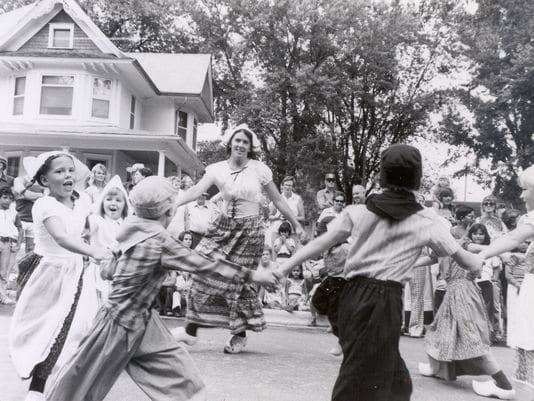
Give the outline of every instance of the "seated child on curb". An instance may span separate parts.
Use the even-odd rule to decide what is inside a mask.
[[[303,275],[302,266],[295,266],[286,280],[285,289],[285,304],[283,309],[289,312],[301,309],[306,303],[307,299],[307,294],[304,277]]]
[[[291,224],[285,221],[280,224],[278,231],[279,237],[274,241],[273,248],[275,258],[277,263],[281,263],[288,258],[294,253],[296,246],[295,240],[291,238],[292,231]]]
[[[157,313],[150,308],[155,298],[168,270],[180,270],[202,275],[219,275],[228,279],[247,281],[251,279],[262,285],[275,285],[276,279],[271,272],[250,271],[225,260],[223,255],[214,249],[207,257],[193,251],[171,237],[165,230],[174,215],[176,191],[164,177],[152,176],[144,179],[131,190],[130,199],[136,214],[125,221],[118,234],[119,251],[109,270],[113,272],[112,290],[105,305],[101,308],[90,331],[82,341],[77,351],[58,373],[57,379],[51,386],[47,399],[56,401],[91,400],[103,400],[124,369],[151,400],[206,400],[205,386],[196,367],[188,353],[173,337]]]

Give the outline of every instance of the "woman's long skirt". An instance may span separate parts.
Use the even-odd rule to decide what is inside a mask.
[[[247,330],[262,331],[266,326],[261,303],[258,297],[258,289],[256,285],[235,280],[228,280],[222,277],[205,277],[193,274],[191,288],[189,292],[187,316],[187,322],[205,326],[228,328],[233,335]],[[218,222],[215,232],[204,237],[195,249],[199,252],[210,253],[214,250],[223,253],[227,260],[252,270],[256,270],[260,261],[264,246],[264,230],[259,216],[232,219],[223,215]]]

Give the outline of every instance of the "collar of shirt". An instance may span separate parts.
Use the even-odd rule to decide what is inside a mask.
[[[136,216],[131,216],[126,219],[121,227],[117,236],[117,240],[120,244],[120,251],[123,253],[132,247],[139,243],[164,231],[165,229],[159,221],[141,218]]]

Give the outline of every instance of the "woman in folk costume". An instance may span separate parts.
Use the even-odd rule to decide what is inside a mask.
[[[131,214],[132,208],[129,201],[127,192],[123,185],[119,176],[115,175],[106,185],[92,206],[92,213],[89,217],[90,237],[90,244],[102,248],[108,247],[114,250],[117,244],[116,237],[120,227],[126,217]],[[91,274],[96,285],[99,305],[100,306],[104,303],[110,290],[110,281],[103,279],[100,265],[107,261],[97,262],[92,259],[87,269],[87,274]]]
[[[44,400],[43,392],[47,380],[55,366],[61,365],[75,349],[92,322],[97,308],[95,287],[84,285],[84,255],[100,260],[111,256],[110,250],[89,245],[83,241],[82,236],[89,210],[89,201],[75,191],[75,185],[83,181],[88,173],[87,167],[73,156],[61,151],[43,153],[37,157],[28,157],[23,160],[27,173],[38,183],[49,190],[49,194],[35,201],[32,212],[35,228],[35,252],[38,256],[33,259],[37,265],[22,291],[13,315],[9,341],[11,357],[17,371],[22,378],[32,378],[26,401]]]
[[[298,235],[303,233],[302,226],[272,181],[272,172],[265,164],[255,159],[255,155],[260,151],[260,143],[254,132],[249,129],[247,125],[243,124],[225,134],[223,140],[229,159],[209,165],[203,178],[179,198],[178,206],[184,204],[197,198],[213,185],[217,186],[223,197],[222,215],[218,221],[215,231],[202,239],[196,249],[201,253],[216,249],[226,254],[228,260],[251,269],[257,269],[264,247],[265,235],[260,214],[260,206],[262,190],[293,226]],[[187,325],[184,332],[181,327],[173,332],[176,338],[189,344],[196,343],[197,328],[204,326],[229,328],[232,335],[224,348],[225,353],[240,353],[246,345],[246,330],[262,331],[266,326],[257,286],[232,282],[228,280],[203,277],[193,275],[187,311]]]

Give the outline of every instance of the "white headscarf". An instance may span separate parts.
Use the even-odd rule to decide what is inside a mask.
[[[175,198],[178,192],[167,179],[157,176],[149,176],[137,184],[130,193],[130,200],[138,217],[150,219],[157,219],[173,206]]]
[[[115,175],[106,185],[95,201],[92,206],[92,213],[101,217],[105,217],[102,209],[102,205],[105,197],[108,192],[113,188],[117,188],[121,191],[124,196],[125,202],[125,207],[127,207],[128,215],[131,215],[133,211],[132,206],[129,200],[128,194],[119,176]]]
[[[67,155],[73,160],[75,169],[74,176],[75,187],[77,191],[82,191],[85,187],[85,183],[90,174],[90,171],[87,166],[74,156],[64,151],[51,151],[42,153],[36,157],[28,156],[30,157],[24,157],[22,162],[28,176],[33,179],[39,169],[43,166],[47,159],[53,156]]]
[[[225,147],[230,144],[230,141],[234,134],[239,131],[246,131],[251,134],[252,139],[251,150],[255,153],[261,152],[261,144],[256,134],[249,128],[247,124],[241,124],[236,127],[232,129],[227,130],[225,134],[223,135],[221,145]]]

